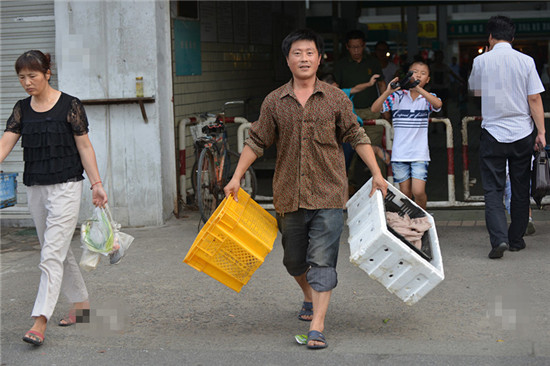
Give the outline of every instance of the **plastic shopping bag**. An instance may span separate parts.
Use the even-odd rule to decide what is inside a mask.
[[[113,250],[109,255],[111,264],[118,264],[126,253],[127,250],[133,241],[134,237],[125,233],[119,231],[115,231],[115,239],[114,243]]]
[[[121,226],[113,219],[109,208],[107,204],[104,209],[96,207],[91,218],[82,224],[81,233],[81,241],[83,249],[80,265],[85,271],[91,271],[97,268],[101,255],[108,256],[111,264],[119,264],[135,237],[119,231]]]
[[[550,163],[548,160],[548,154],[543,146],[539,144],[539,148],[535,155],[535,159],[533,163],[533,167],[531,173],[531,195],[539,208],[542,209],[542,201],[543,197],[550,194]]]
[[[127,250],[133,241],[134,237],[120,231],[121,225],[113,220],[110,210],[107,204],[105,207],[107,215],[111,223],[114,233],[114,239],[113,250],[109,253],[110,263],[113,264],[118,264],[126,253]]]
[[[79,265],[83,269],[89,272],[96,269],[101,257],[100,253],[94,252],[89,251],[85,246],[83,250]]]
[[[114,234],[111,223],[104,209],[99,207],[96,207],[91,218],[83,223],[81,229],[81,240],[84,248],[92,252],[105,254],[106,255],[113,250]]]

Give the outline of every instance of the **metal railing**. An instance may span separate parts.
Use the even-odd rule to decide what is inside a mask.
[[[447,161],[447,171],[448,193],[448,200],[444,201],[427,201],[427,207],[452,207],[460,204],[456,201],[455,179],[454,166],[454,154],[453,131],[452,124],[449,118],[429,118],[430,123],[445,123],[446,139]]]
[[[469,116],[463,118],[461,127],[462,141],[463,179],[464,194],[463,201],[456,201],[456,188],[454,156],[453,129],[452,124],[449,118],[430,118],[430,123],[444,123],[446,134],[447,166],[447,181],[448,187],[447,191],[448,199],[444,201],[428,201],[426,206],[434,208],[451,207],[480,206],[484,205],[484,196],[474,196],[470,194],[470,186],[472,183],[470,177],[468,149],[468,123],[483,120],[478,116]],[[393,127],[387,120],[383,119],[365,120],[364,125],[380,125],[384,127],[384,131],[386,150],[391,154],[393,147]],[[248,135],[248,131],[251,127],[251,123],[245,120],[234,121],[239,123],[237,134],[237,145],[239,153],[242,152],[245,140]],[[393,184],[393,175],[390,164],[388,167],[388,181]],[[258,197],[262,201],[271,201],[273,197]],[[264,208],[272,209],[272,203],[263,203]],[[543,201],[544,204],[550,203],[550,197],[546,197]],[[550,113],[544,113],[545,118],[550,118]],[[179,174],[185,173],[185,169],[181,169]]]
[[[462,135],[462,149],[463,171],[463,187],[464,191],[463,196],[464,201],[469,202],[477,202],[485,200],[483,196],[471,196],[470,191],[470,185],[475,183],[477,181],[470,181],[469,159],[468,138],[468,131],[467,127],[470,122],[479,121],[483,120],[481,116],[467,116],[462,119],[461,133]]]

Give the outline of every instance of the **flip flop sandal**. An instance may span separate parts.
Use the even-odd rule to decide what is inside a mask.
[[[45,338],[43,334],[37,331],[31,330],[29,330],[22,339],[24,341],[28,343],[32,344],[36,346],[41,346],[43,343]]]
[[[307,344],[307,348],[310,349],[322,349],[328,347],[328,343],[326,341],[325,337],[322,332],[317,331],[313,330],[308,332]],[[322,343],[324,344],[318,345],[309,345],[309,341],[323,342]]]
[[[298,319],[304,321],[310,321],[313,319],[308,319],[303,317],[306,316],[313,316],[313,306],[312,302],[306,302],[304,301],[302,305],[302,309],[300,311],[298,315]]]

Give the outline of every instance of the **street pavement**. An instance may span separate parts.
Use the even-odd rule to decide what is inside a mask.
[[[348,230],[342,235],[338,267],[339,283],[333,294],[326,322],[327,349],[314,351],[295,343],[294,335],[307,333],[308,323],[296,319],[302,299],[297,285],[283,268],[280,235],[276,239],[273,250],[239,294],[182,262],[198,233],[198,212],[186,210],[179,219],[172,218],[162,227],[122,228],[136,239],[119,265],[111,265],[105,257],[94,272],[83,272],[93,304],[91,323],[59,328],[56,322],[68,312],[69,304],[61,297],[48,329],[44,345],[38,348],[25,343],[20,339],[33,323],[30,316],[39,280],[39,246],[34,229],[2,227],[1,269],[1,365],[293,365],[550,365],[550,265],[550,210],[533,210],[537,232],[526,238],[527,248],[519,252],[506,252],[500,261],[486,258],[490,248],[482,209],[433,210],[444,264],[445,280],[413,306],[407,305],[360,269],[349,263]],[[71,244],[78,259],[81,250],[77,232]]]

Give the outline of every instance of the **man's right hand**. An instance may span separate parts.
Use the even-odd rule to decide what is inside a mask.
[[[536,138],[535,141],[535,146],[534,148],[537,152],[539,149],[539,143],[542,147],[542,149],[544,149],[546,145],[545,133],[538,133]]]
[[[224,192],[226,197],[228,197],[232,195],[235,201],[238,202],[238,193],[240,186],[240,179],[236,179],[234,176],[224,188]]]

